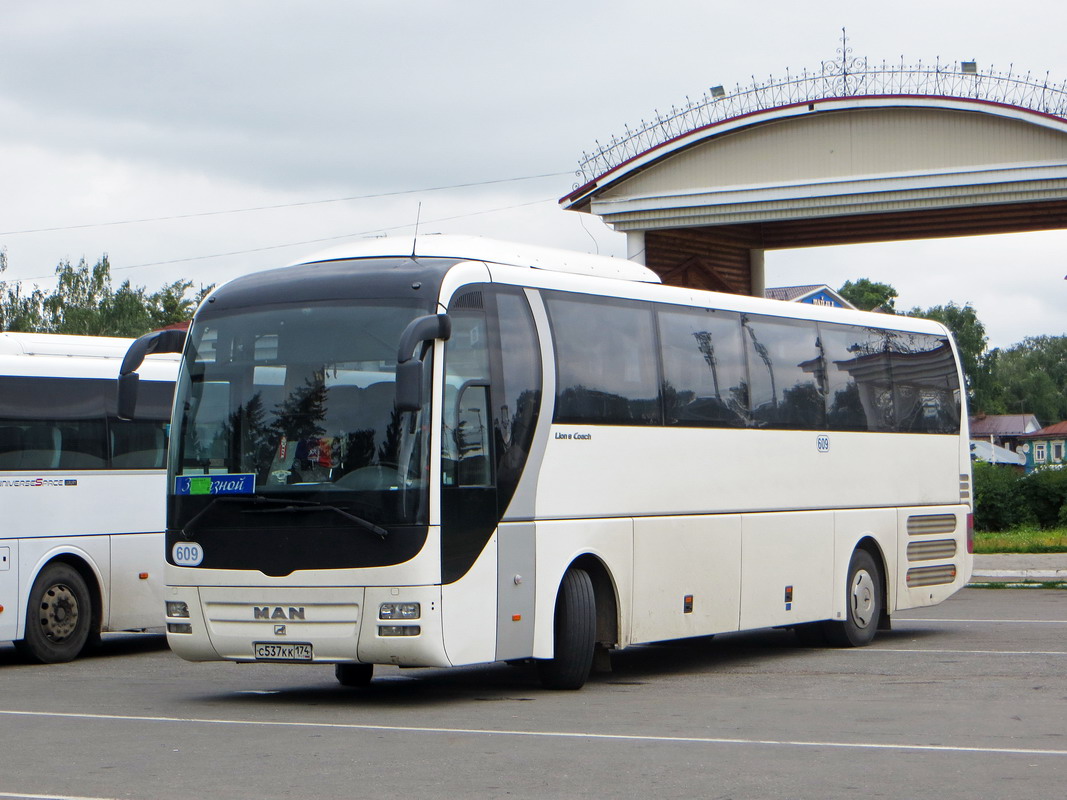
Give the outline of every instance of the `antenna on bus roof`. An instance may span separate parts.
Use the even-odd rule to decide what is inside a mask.
[[[416,256],[417,239],[419,223],[421,216],[421,200],[418,204],[417,213],[413,237],[413,243],[411,257],[414,260]]]

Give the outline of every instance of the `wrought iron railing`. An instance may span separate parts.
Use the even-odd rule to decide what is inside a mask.
[[[659,145],[704,127],[755,112],[793,105],[832,99],[893,95],[922,96],[980,100],[1013,106],[1067,119],[1067,81],[1050,85],[1048,72],[1043,77],[1030,73],[1016,73],[1012,65],[1005,73],[991,69],[979,71],[975,62],[962,61],[944,65],[939,58],[932,64],[897,62],[870,65],[866,58],[853,57],[844,35],[835,59],[822,62],[818,70],[792,74],[787,70],[784,78],[769,77],[762,81],[754,77],[749,85],[738,84],[731,93],[718,86],[708,90],[696,102],[687,97],[685,104],[662,114],[657,110],[652,121],[642,120],[634,129],[624,125],[624,132],[604,144],[598,142],[591,153],[583,152],[577,172],[577,188],[627,161]]]

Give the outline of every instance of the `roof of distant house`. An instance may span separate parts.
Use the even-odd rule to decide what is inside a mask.
[[[1040,429],[1031,433],[1025,434],[1018,438],[1040,438],[1063,437],[1067,437],[1067,421],[1063,421]]]
[[[766,288],[765,294],[768,299],[775,299],[785,301],[791,301],[797,299],[798,297],[805,296],[819,289],[825,288],[825,285],[810,285]]]
[[[975,416],[970,418],[970,437],[1007,436],[1018,436],[1036,431],[1040,426],[1038,421],[1033,414],[1016,414],[1012,415],[995,415]]]
[[[843,308],[855,308],[855,306],[830,287],[824,284],[812,284],[796,286],[766,288],[764,294],[766,298],[790,302],[801,302],[812,296],[822,294],[832,299]]]
[[[972,457],[986,462],[998,464],[1010,464],[1024,466],[1026,462],[1025,456],[981,440],[975,440],[970,443],[970,450]]]

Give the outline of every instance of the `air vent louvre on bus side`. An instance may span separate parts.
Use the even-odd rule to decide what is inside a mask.
[[[453,299],[451,306],[457,309],[483,309],[483,295],[481,291],[470,291],[464,293]]]
[[[957,544],[954,538],[928,541],[918,541],[909,543],[907,549],[907,557],[910,562],[950,559],[956,555],[957,549]]]
[[[941,565],[940,566],[918,567],[908,570],[906,578],[907,586],[911,588],[947,584],[952,583],[956,576],[956,567],[952,565]]]
[[[956,532],[957,520],[955,514],[934,514],[930,515],[919,515],[909,516],[907,522],[907,528],[909,536],[952,533]]]

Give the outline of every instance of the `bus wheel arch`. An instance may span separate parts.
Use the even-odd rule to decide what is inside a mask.
[[[81,559],[67,555],[54,558],[42,566],[35,577],[27,599],[24,638],[15,642],[17,648],[24,656],[42,663],[58,663],[70,661],[99,642],[102,618],[102,594],[99,583],[91,567]]]
[[[845,580],[845,619],[840,621],[829,621],[823,625],[825,636],[831,644],[843,647],[853,647],[864,646],[870,643],[879,629],[888,629],[889,625],[887,584],[885,562],[876,541],[869,537],[860,541],[853,550]]]
[[[609,571],[603,562],[595,556],[588,554],[577,559],[571,566],[581,569],[588,573],[592,582],[596,606],[596,634],[595,639],[597,647],[605,650],[615,648],[619,642],[619,617],[616,587]]]
[[[617,603],[613,583],[604,565],[594,556],[583,556],[572,562],[563,575],[556,597],[553,620],[553,658],[538,660],[537,665],[539,678],[546,688],[572,690],[581,688],[592,670],[595,655],[616,643],[618,634]]]

